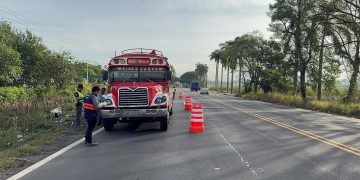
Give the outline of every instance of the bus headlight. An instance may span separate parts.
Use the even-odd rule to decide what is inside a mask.
[[[154,102],[154,104],[161,104],[166,102],[167,98],[168,97],[165,96],[161,97],[157,97]]]
[[[107,105],[113,105],[113,103],[111,99],[106,99],[105,101]]]
[[[159,105],[163,104],[167,102],[167,97],[166,95],[162,93],[158,93],[154,98],[152,102],[152,105]]]

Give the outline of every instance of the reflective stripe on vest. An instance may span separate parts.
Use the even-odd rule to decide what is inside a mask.
[[[82,92],[77,91],[73,94],[78,93],[78,97],[75,97],[75,94],[74,96],[77,103],[78,102],[83,103],[85,95],[84,97],[84,94],[80,93]]]
[[[83,107],[84,109],[91,110],[96,110],[95,106],[93,104],[85,103],[84,102]]]

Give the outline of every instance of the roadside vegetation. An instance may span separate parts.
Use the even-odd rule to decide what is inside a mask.
[[[14,28],[8,22],[0,21],[0,126],[0,168],[9,168],[15,165],[19,161],[18,157],[27,154],[35,153],[41,151],[41,145],[50,142],[59,135],[69,131],[73,119],[70,115],[74,114],[74,100],[72,95],[76,88],[76,83],[83,83],[86,76],[87,70],[89,75],[89,82],[94,83],[102,81],[101,75],[103,70],[101,66],[93,65],[75,59],[70,52],[64,51],[53,51],[47,48],[43,43],[41,38],[28,31],[23,32]],[[57,117],[49,112],[56,108],[61,108],[62,115]],[[89,91],[89,86],[86,86],[85,93]]]
[[[309,0],[305,1],[297,0],[276,0],[269,8],[268,15],[271,20],[269,27],[273,34],[271,38],[266,39],[257,31],[250,32],[219,44],[220,48],[210,53],[210,60],[216,62],[215,86],[210,89],[220,92],[247,98],[321,111],[349,116],[360,117],[359,106],[358,78],[360,67],[360,13],[360,5],[358,0]],[[234,82],[234,75],[238,79]],[[236,89],[234,83],[237,84]]]

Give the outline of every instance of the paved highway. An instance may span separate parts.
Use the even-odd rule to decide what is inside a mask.
[[[23,177],[27,180],[52,179],[149,179],[159,180],[180,179],[303,179],[360,179],[360,135],[359,131],[360,121],[356,119],[299,109],[292,108],[256,101],[242,100],[237,98],[214,94],[207,96],[201,96],[193,92],[185,92],[186,95],[191,95],[196,103],[202,103],[205,107],[205,123],[206,133],[188,134],[189,112],[183,112],[183,101],[176,98],[174,111],[168,131],[164,132],[159,131],[157,123],[136,125],[121,124],[116,126],[113,132],[100,132],[94,138],[101,144],[96,147],[86,147],[82,144],[78,145]]]

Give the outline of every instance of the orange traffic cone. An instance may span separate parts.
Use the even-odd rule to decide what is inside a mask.
[[[191,96],[186,96],[185,99],[185,103],[184,110],[186,111],[190,111],[192,107],[192,105]]]
[[[182,99],[183,97],[183,92],[181,91],[179,91],[179,99]]]
[[[198,133],[205,132],[204,123],[203,111],[203,107],[202,104],[196,104],[192,105],[192,106],[190,122],[189,132],[194,133]]]

